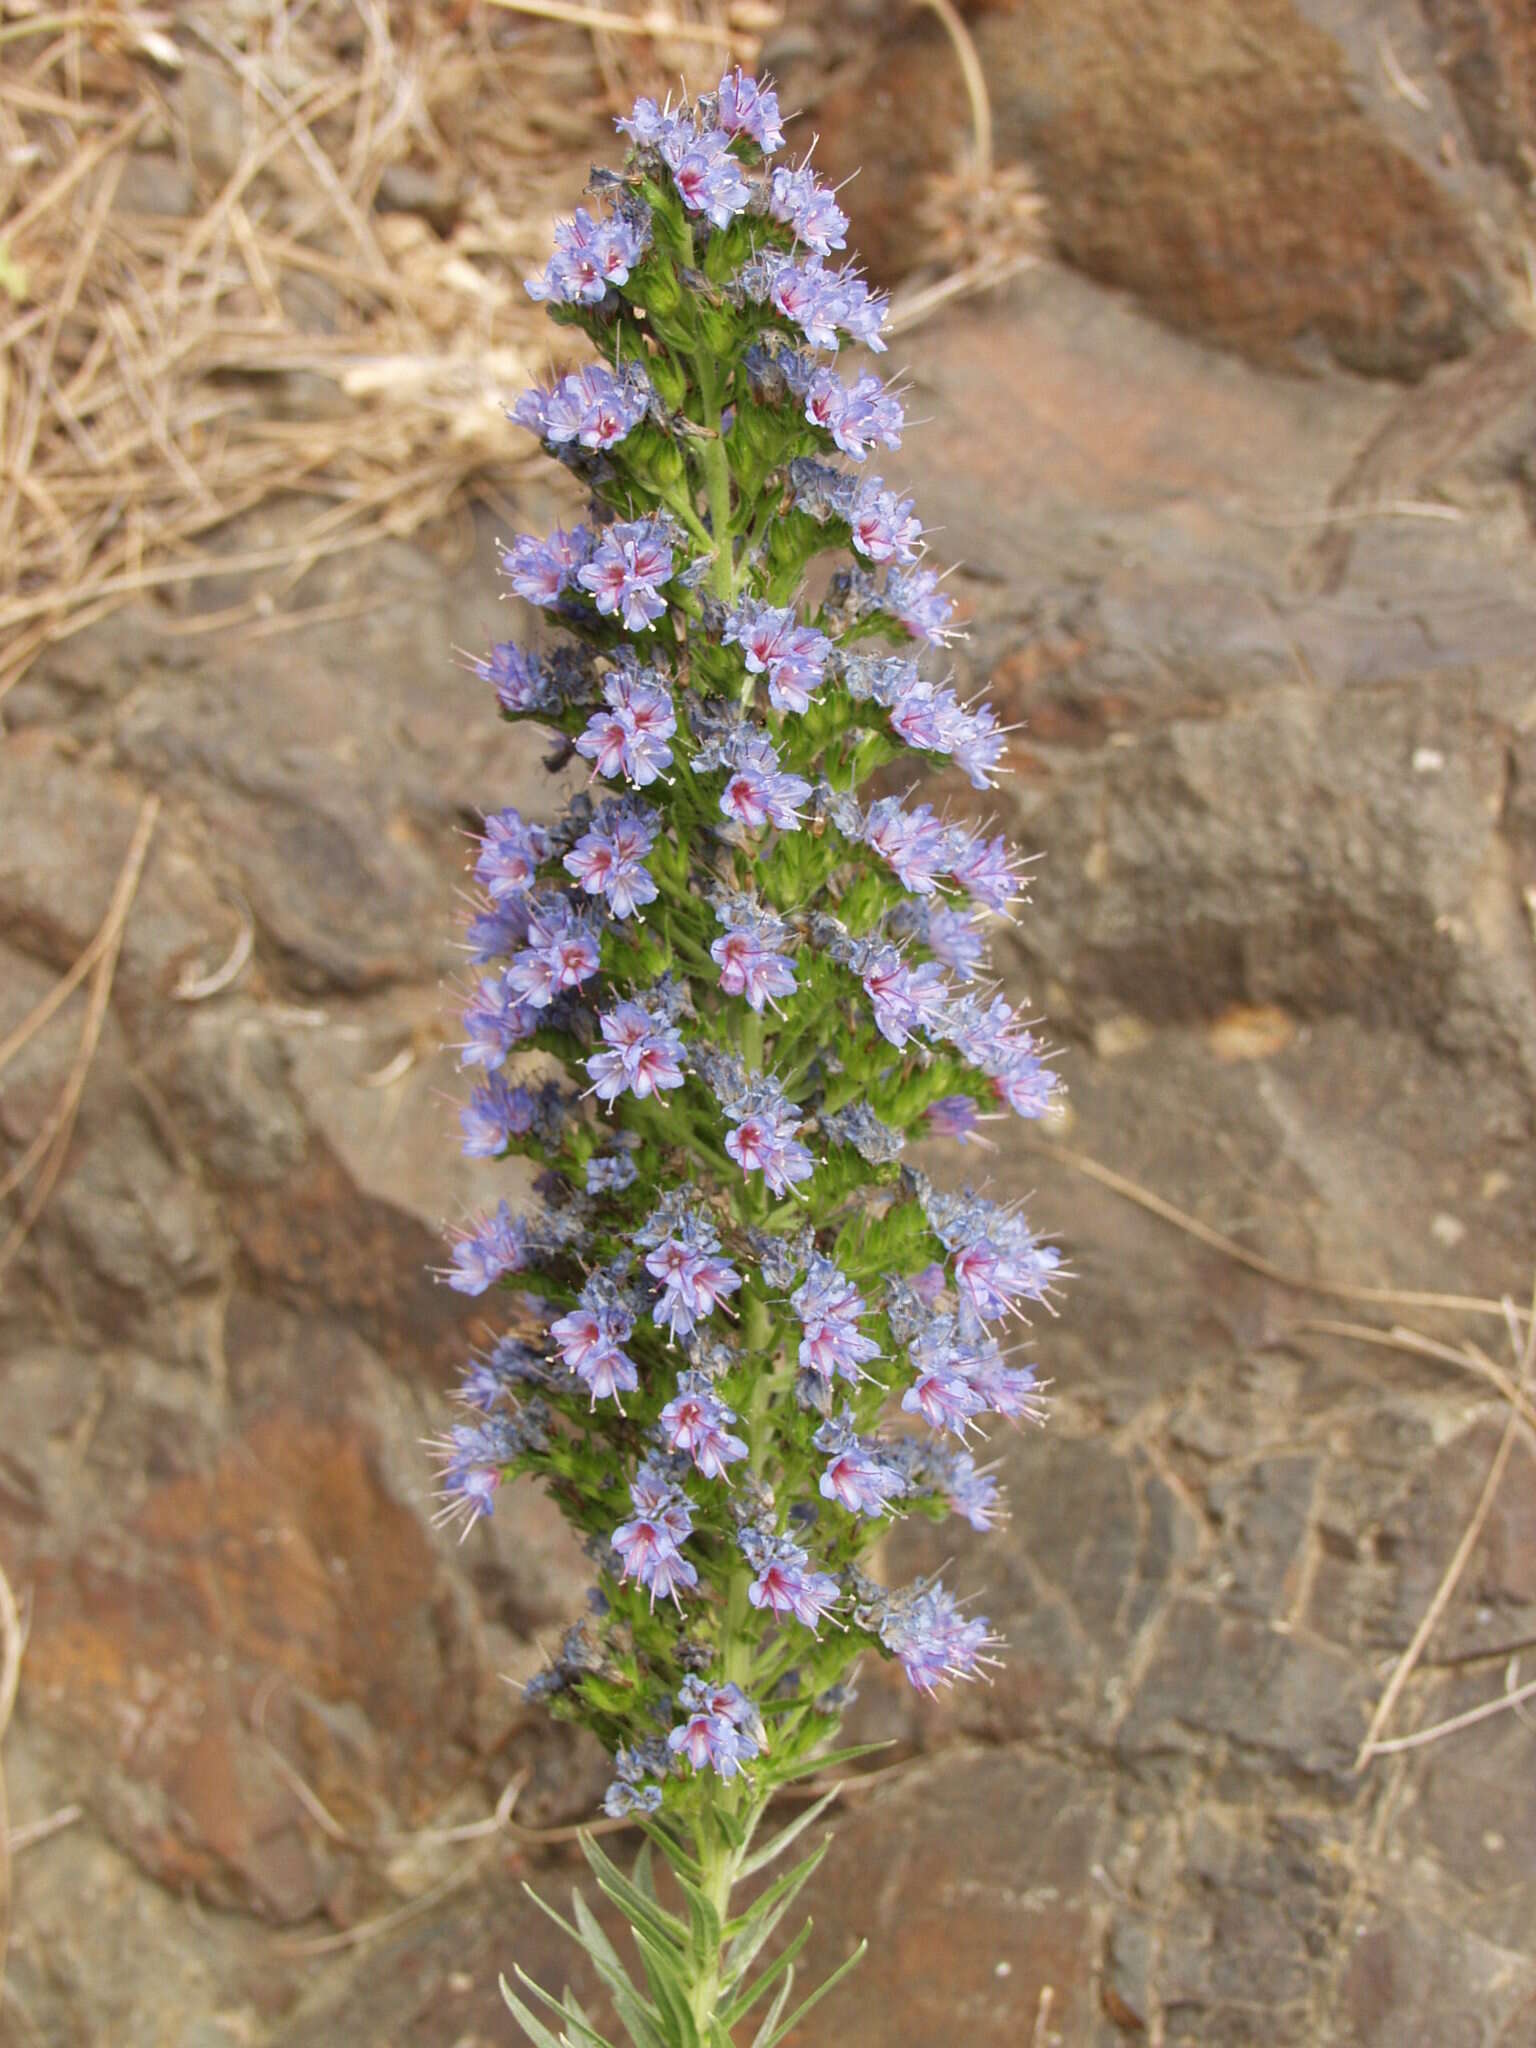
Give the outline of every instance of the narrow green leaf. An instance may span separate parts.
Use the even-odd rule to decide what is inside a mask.
[[[702,1876],[702,1867],[675,1837],[644,1815],[634,1815],[633,1822],[647,1838],[637,1854],[634,1870],[634,1883],[654,1902],[657,1898],[652,1871],[651,1845],[659,1849],[669,1867],[698,1881]]]
[[[753,1853],[740,1866],[739,1876],[745,1880],[758,1873],[778,1858],[792,1842],[815,1822],[840,1795],[842,1788],[840,1784],[820,1797],[776,1835],[767,1845]]]
[[[752,2048],[775,2048],[800,2022],[803,2018],[849,1974],[862,1958],[868,1947],[867,1941],[861,1940],[858,1946],[844,1962],[814,1991],[795,2010],[777,2029],[764,2038],[760,2034]]]
[[[614,2044],[609,2041],[597,2029],[585,2012],[568,1986],[564,1998],[564,2013],[574,2024],[579,2031],[578,2048],[614,2048]]]
[[[894,1743],[889,1740],[856,1745],[804,1759],[780,1772],[775,1772],[774,1783],[776,1787],[892,1747]]]
[[[634,1928],[646,1927],[658,1942],[679,1951],[684,1947],[688,1931],[681,1920],[657,1904],[628,1880],[608,1858],[585,1839],[582,1844],[599,1887],[623,1912]]]
[[[712,1817],[733,1851],[739,1851],[744,1845],[746,1838],[745,1830],[740,1820],[723,1806],[718,1805],[713,1808]]]
[[[734,1990],[778,1927],[794,1902],[792,1896],[781,1900],[759,1919],[753,1918],[731,1944],[725,1960],[724,1975],[726,1990]]]
[[[694,1954],[701,1956],[713,1956],[718,1953],[723,1941],[722,1926],[718,1909],[703,1889],[679,1875],[677,1881],[690,1908],[690,1929]]]
[[[829,1833],[809,1855],[765,1889],[743,1914],[729,1924],[728,1931],[733,1939],[751,1925],[758,1916],[769,1911],[781,1901],[792,1899],[815,1871],[828,1852],[832,1838]]]
[[[512,1990],[506,1979],[503,1975],[499,1980],[501,1992],[508,2007],[534,2048],[569,2048],[569,2044],[558,2039],[521,2001]],[[532,1983],[519,1968],[517,1972],[520,1980],[527,1984]]]
[[[700,2048],[697,2030],[689,2005],[681,1960],[675,1953],[663,1949],[638,1925],[631,1930],[651,1989],[661,2013],[669,2048]]]
[[[812,1930],[812,1922],[808,1919],[797,1934],[770,1966],[760,1975],[754,1984],[735,1998],[719,2016],[726,2029],[733,2027],[784,1972],[791,1971]]]
[[[658,2012],[633,1983],[617,1952],[579,1891],[573,1891],[573,1905],[584,1945],[603,1981],[608,1987],[620,2019],[636,2048],[668,2048],[660,2027]]]
[[[795,1971],[792,1965],[785,1974],[779,1989],[752,2042],[751,2048],[763,2048],[763,2044],[768,2040],[786,2008],[795,1980]]]

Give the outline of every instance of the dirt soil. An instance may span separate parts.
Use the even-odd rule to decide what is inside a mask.
[[[1056,1405],[1047,1431],[998,1441],[1013,1520],[994,1537],[901,1531],[892,1571],[952,1563],[1009,1642],[996,1680],[930,1707],[885,1668],[868,1670],[854,1726],[906,1768],[851,1794],[814,1893],[814,1967],[869,1933],[875,1953],[806,2033],[853,2048],[1115,2048],[1138,2041],[1218,2048],[1525,2048],[1536,2039],[1536,1725],[1522,1707],[1358,1765],[1372,1711],[1436,1595],[1507,1433],[1513,1350],[1497,1300],[1528,1301],[1536,1259],[1536,342],[1510,320],[1470,321],[1405,383],[1255,360],[1170,328],[1157,305],[1054,261],[900,341],[918,429],[888,471],[914,490],[971,624],[956,667],[1025,725],[997,800],[944,785],[956,813],[995,814],[1039,859],[1033,902],[1004,946],[1009,990],[1045,1014],[1069,1083],[1068,1114],[1037,1143],[1008,1134],[982,1170],[1068,1245],[1076,1279],[1037,1342]],[[0,1557],[31,1618],[17,1706],[4,1745],[15,1885],[0,2038],[21,2048],[491,2048],[512,2038],[495,1979],[515,1961],[557,1983],[569,1957],[522,1891],[574,1882],[571,1848],[486,1823],[514,1777],[524,1830],[587,1817],[605,1761],[518,1697],[585,1588],[585,1565],[540,1497],[521,1489],[461,1547],[433,1528],[426,1452],[476,1320],[430,1277],[443,1227],[486,1193],[454,1145],[451,989],[467,833],[483,808],[550,801],[529,737],[503,729],[452,653],[532,626],[499,604],[489,520],[361,549],[314,568],[295,600],[338,610],[297,637],[238,628],[189,638],[173,611],[146,601],[50,650],[8,696],[0,755],[0,1041],[55,986],[100,928],[137,830],[150,836],[66,1165],[0,1296]],[[1380,1735],[1390,1743],[1499,1698],[1536,1673],[1536,1437],[1521,1423],[1465,1564]],[[15,1159],[65,1085],[88,1015],[84,990],[6,1066],[0,1132]],[[521,477],[516,515],[531,530],[570,509],[557,474]],[[222,535],[232,554],[282,541],[281,504]]]

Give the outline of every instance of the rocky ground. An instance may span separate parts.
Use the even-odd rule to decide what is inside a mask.
[[[899,344],[924,426],[900,457],[973,623],[959,666],[1026,724],[1000,812],[1042,862],[1009,967],[1064,1047],[1070,1114],[1039,1146],[1006,1139],[992,1178],[1068,1242],[1077,1279],[1038,1353],[1057,1395],[1049,1430],[1001,1445],[1014,1518],[1002,1536],[899,1535],[894,1569],[955,1560],[1011,1644],[997,1681],[933,1708],[872,1669],[858,1719],[906,1768],[850,1797],[812,1904],[823,1965],[868,1931],[876,1952],[810,2033],[865,2048],[1199,2042],[1203,2048],[1520,2048],[1536,2039],[1536,1729],[1520,1710],[1355,1770],[1369,1714],[1466,1528],[1505,1424],[1503,1399],[1464,1366],[1308,1326],[1396,1323],[1509,1360],[1497,1316],[1330,1298],[1330,1285],[1526,1296],[1533,1280],[1536,1092],[1536,345],[1509,318],[1474,311],[1399,384],[1336,332],[1371,317],[1409,351],[1436,327],[1344,292],[1312,375],[1171,330],[1155,290],[1053,263]],[[81,1818],[19,1852],[0,2039],[55,2048],[489,2048],[510,2038],[494,1979],[515,1958],[555,1981],[566,1955],[520,1888],[571,1882],[570,1849],[475,1827],[519,1774],[518,1822],[551,1827],[590,1812],[603,1761],[517,1698],[586,1583],[556,1519],[524,1491],[460,1549],[432,1530],[425,1453],[474,1318],[429,1279],[439,1228],[485,1188],[455,1154],[447,1000],[466,830],[484,806],[539,800],[529,740],[497,725],[450,653],[504,632],[488,528],[429,549],[386,545],[316,569],[303,597],[353,611],[302,636],[187,634],[195,612],[130,611],[56,649],[10,697],[0,781],[0,1038],[54,985],[99,927],[147,792],[162,798],[69,1161],[0,1303],[0,1547],[32,1622],[4,1765],[13,1827],[78,1804]],[[1532,1436],[1520,1432],[1479,1542],[1385,1732],[1428,1728],[1531,1674],[1536,1625]],[[36,1131],[76,1054],[80,999],[7,1067],[0,1128],[14,1152]],[[1320,1291],[1267,1278],[1082,1172],[1086,1155]],[[187,1001],[247,924],[255,947],[228,985]],[[278,511],[230,542],[270,543]]]

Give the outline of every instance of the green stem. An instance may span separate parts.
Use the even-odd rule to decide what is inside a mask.
[[[717,437],[703,443],[701,457],[710,511],[710,518],[716,555],[711,574],[711,585],[716,596],[728,604],[735,596],[735,576],[731,527],[731,501],[732,489],[729,465],[723,441]]]

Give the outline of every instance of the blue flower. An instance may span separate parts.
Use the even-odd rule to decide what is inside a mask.
[[[738,66],[721,77],[716,96],[716,117],[720,127],[732,136],[742,136],[751,141],[767,156],[783,146],[784,138],[777,95],[771,87],[745,74]]]
[[[639,363],[631,363],[617,376],[601,364],[589,365],[563,378],[552,390],[532,389],[512,407],[511,417],[554,446],[576,442],[591,450],[606,450],[621,441],[645,415],[653,397],[649,381]]]
[[[668,528],[659,520],[647,518],[608,526],[575,577],[583,589],[592,594],[599,614],[620,616],[627,631],[648,631],[667,609],[659,590],[672,577],[674,557]]]
[[[845,246],[848,220],[836,203],[832,193],[820,184],[807,164],[796,169],[780,166],[772,172],[769,191],[769,212],[774,219],[791,227],[797,240],[823,257]]]
[[[649,243],[649,231],[634,219],[619,212],[598,222],[585,208],[578,208],[572,221],[556,224],[555,253],[542,276],[525,280],[525,289],[534,301],[594,305],[601,302],[610,286],[624,285]]]

